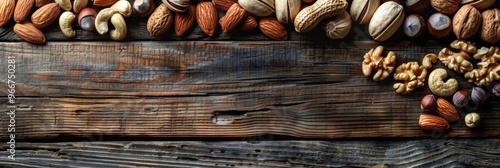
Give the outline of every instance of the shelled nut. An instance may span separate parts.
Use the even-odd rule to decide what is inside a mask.
[[[78,16],[78,25],[84,30],[90,31],[95,30],[95,19],[97,15],[97,12],[92,8],[85,8],[83,9],[82,9]]]

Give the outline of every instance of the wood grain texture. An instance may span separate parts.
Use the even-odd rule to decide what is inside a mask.
[[[68,137],[93,135],[143,137],[240,137],[271,134],[310,138],[377,137],[487,137],[500,135],[500,117],[496,114],[500,109],[499,98],[492,96],[478,111],[483,117],[483,124],[479,129],[469,130],[461,120],[452,124],[452,131],[446,133],[422,131],[417,124],[420,112],[419,101],[424,95],[431,92],[426,88],[421,88],[409,95],[399,95],[394,92],[392,79],[377,83],[362,75],[360,67],[363,54],[379,43],[367,42],[343,43],[305,42],[146,42],[106,43],[96,42],[62,43],[49,42],[46,46],[36,46],[23,43],[0,43],[0,51],[6,56],[16,56],[16,93],[17,97],[16,138],[23,139]],[[428,52],[438,52],[444,45],[429,42],[424,46],[407,42],[387,46],[387,50],[394,50],[398,56],[398,64],[409,61],[418,61]],[[7,96],[7,69],[0,69],[0,78],[2,82],[0,93]],[[462,89],[469,90],[473,85],[450,70],[450,76],[458,78]],[[9,123],[8,115],[0,115],[0,122]],[[6,96],[1,96],[3,103],[0,108],[7,110]],[[6,129],[1,129],[0,139],[7,139]],[[0,59],[0,65],[6,65],[7,59]],[[461,116],[465,116],[467,110],[460,110]],[[436,67],[444,67],[440,62]]]
[[[376,141],[357,140],[335,141],[262,141],[255,140],[241,141],[210,142],[204,141],[151,141],[147,142],[135,141],[115,142],[117,141],[89,142],[85,141],[79,142],[44,143],[16,143],[16,151],[15,162],[4,157],[0,157],[0,166],[5,167],[145,167],[346,167],[369,167],[379,164],[383,164],[389,167],[401,168],[412,167],[499,167],[500,145],[497,139],[457,139],[453,140],[439,139],[433,139],[398,141]],[[3,142],[0,146],[0,156],[7,156],[7,147]]]

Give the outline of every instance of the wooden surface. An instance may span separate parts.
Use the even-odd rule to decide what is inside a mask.
[[[16,103],[12,107],[7,100],[7,68],[0,68],[0,110],[0,141],[8,141],[7,125],[9,121],[8,110],[16,109],[16,145],[18,160],[13,162],[6,159],[8,146],[0,142],[0,165],[34,167],[96,166],[102,164],[112,167],[170,166],[175,167],[366,167],[381,163],[394,167],[498,167],[500,124],[500,98],[492,95],[478,110],[460,109],[461,120],[451,123],[452,129],[446,132],[423,132],[418,126],[418,117],[422,112],[419,106],[420,99],[431,91],[426,87],[420,88],[409,95],[397,95],[392,87],[395,81],[391,78],[378,83],[362,75],[361,68],[364,53],[376,46],[383,45],[397,54],[397,65],[411,61],[420,61],[425,54],[438,52],[454,39],[454,34],[436,41],[426,34],[420,39],[407,39],[400,30],[388,42],[374,42],[367,34],[364,26],[355,25],[349,35],[343,40],[328,40],[320,27],[308,33],[298,34],[288,24],[289,40],[281,42],[271,41],[258,31],[223,33],[219,30],[214,37],[206,37],[196,25],[186,36],[176,37],[171,29],[164,35],[152,38],[145,28],[147,18],[132,17],[126,19],[129,28],[127,38],[120,42],[110,41],[109,36],[78,30],[75,38],[65,38],[56,24],[43,30],[48,40],[47,45],[35,46],[21,41],[12,30],[13,22],[0,29],[0,65],[6,66],[8,55],[16,58]],[[482,124],[477,129],[467,129],[462,118],[470,111],[478,112],[482,117]],[[460,75],[449,70],[450,76],[459,80],[461,89],[470,90],[473,86]],[[471,40],[482,46],[488,46],[475,36]],[[440,62],[434,67],[445,67]],[[424,13],[433,13],[431,9]],[[495,5],[500,6],[500,0]]]

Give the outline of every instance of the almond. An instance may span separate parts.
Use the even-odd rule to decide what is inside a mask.
[[[51,0],[35,0],[35,6],[38,8],[43,6],[51,2],[49,1]]]
[[[193,25],[195,20],[195,16],[196,10],[194,5],[189,5],[186,11],[182,13],[177,13],[175,16],[174,26],[176,35],[179,36],[181,36],[190,29]]]
[[[0,27],[3,26],[9,22],[12,17],[13,13],[14,13],[15,5],[15,0],[4,0],[0,1],[0,11],[2,11],[2,13],[0,13]]]
[[[203,32],[209,36],[213,36],[217,28],[218,21],[218,17],[216,9],[211,1],[202,1],[197,4],[196,9],[196,19],[199,25]]]
[[[60,8],[58,4],[56,3],[50,3],[38,9],[32,14],[31,19],[32,22],[35,27],[39,29],[42,29],[49,26],[51,24],[57,19],[58,19],[60,12]]]
[[[442,130],[446,130],[450,128],[450,126],[448,122],[444,119],[438,116],[433,115],[429,114],[421,114],[419,120],[419,125],[422,129],[430,131]]]
[[[15,24],[13,29],[16,34],[22,39],[30,43],[35,44],[42,44],[46,42],[46,40],[44,34],[31,23],[27,22],[23,22],[25,23],[17,23]]]
[[[149,32],[152,36],[156,36],[161,35],[167,32],[167,31],[171,26],[173,22],[173,12],[170,11],[165,4],[162,3],[156,8],[150,16],[147,23],[147,28]]]
[[[451,103],[450,103],[446,100],[442,98],[438,98],[437,101],[437,105],[436,112],[437,114],[445,119],[450,122],[455,121],[459,119],[459,116],[457,111]]]
[[[256,18],[251,15],[248,15],[244,17],[237,29],[240,31],[245,31],[254,29],[258,27],[258,24]]]
[[[93,6],[98,7],[108,7],[116,3],[119,0],[93,0]]]
[[[223,11],[227,11],[233,4],[238,2],[238,0],[212,0],[212,1],[215,5],[216,8],[221,10]]]
[[[18,0],[15,8],[13,17],[15,22],[21,22],[25,20],[27,18],[31,11],[34,5],[35,1],[36,0]]]
[[[284,26],[279,23],[277,19],[272,17],[264,17],[266,18],[262,18],[259,23],[259,27],[262,33],[268,37],[274,40],[287,40],[287,36],[288,36],[287,32]]]
[[[240,5],[236,3],[234,3],[228,10],[226,14],[219,20],[219,25],[220,23],[223,32],[228,32],[237,26],[242,21],[245,16],[246,13],[244,9],[240,7]]]

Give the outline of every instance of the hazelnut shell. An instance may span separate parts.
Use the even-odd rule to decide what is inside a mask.
[[[81,10],[78,16],[78,25],[82,25],[81,24],[82,17],[83,18],[87,16],[93,16],[95,18],[97,14],[97,12],[92,8],[85,8]]]
[[[443,38],[447,36],[451,33],[452,27],[451,23],[451,19],[447,16],[441,13],[436,13],[432,15],[431,15],[428,20],[427,23],[427,27],[430,34],[434,37],[440,39],[438,38]]]

